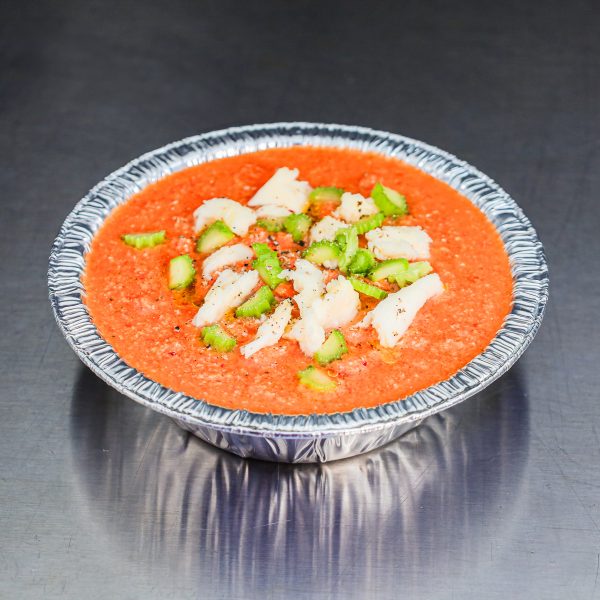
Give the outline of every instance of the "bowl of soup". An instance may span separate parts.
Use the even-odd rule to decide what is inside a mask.
[[[403,136],[359,127],[304,123],[283,123],[233,128],[188,138],[139,157],[98,184],[69,214],[52,249],[49,272],[50,299],[59,326],[82,361],[109,384],[131,398],[174,419],[181,426],[214,445],[242,456],[289,462],[328,461],[358,454],[388,443],[429,416],[458,403],[490,384],[513,364],[533,338],[541,322],[548,294],[548,275],[543,249],[534,229],[512,198],[479,170],[441,150]]]

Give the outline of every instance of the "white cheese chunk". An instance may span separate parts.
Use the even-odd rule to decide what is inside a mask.
[[[259,281],[259,275],[257,271],[253,270],[242,273],[237,273],[229,269],[222,271],[213,285],[206,295],[202,304],[192,322],[196,327],[200,327],[217,322],[224,316],[227,311],[240,305],[249,297]]]
[[[302,213],[307,208],[309,200],[309,196],[312,190],[311,186],[306,182],[297,180],[299,173],[298,169],[290,169],[286,167],[282,167],[276,171],[272,177],[258,190],[248,203],[249,206],[254,206],[275,205],[287,208],[294,213]]]
[[[360,307],[360,300],[359,295],[348,280],[341,274],[338,278],[333,280],[328,283],[326,288],[327,292],[322,298],[318,298],[312,303],[312,307],[321,326],[326,329],[330,329],[342,326],[348,323],[354,319]]]
[[[354,194],[347,192],[341,196],[341,205],[331,214],[335,217],[340,218],[349,223],[353,223],[358,221],[362,218],[368,216],[378,213],[379,211],[373,199],[369,197],[365,197],[360,194]]]
[[[376,306],[373,310],[369,312],[357,326],[362,327],[372,326],[377,332],[381,345],[385,347],[394,347],[402,337],[413,321],[417,313],[429,299],[443,292],[443,284],[437,274],[430,274],[418,280],[414,283],[394,293],[390,294]]]
[[[322,295],[325,290],[324,273],[320,269],[310,262],[304,259],[298,259],[295,264],[295,269],[282,271],[280,276],[292,282],[295,290],[298,294],[294,298],[299,308],[301,309],[306,306],[311,306],[314,301]]]
[[[206,258],[202,265],[203,278],[208,280],[212,278],[214,272],[223,268],[241,261],[249,261],[254,255],[252,249],[244,244],[236,244],[231,246],[225,246],[217,250]]]
[[[368,247],[378,259],[383,260],[395,258],[405,258],[409,260],[425,260],[430,257],[429,246],[432,240],[426,232],[419,226],[384,226],[384,227],[373,229],[365,234]]]
[[[240,348],[240,352],[244,357],[248,358],[257,352],[269,346],[276,344],[281,338],[287,325],[290,321],[292,310],[292,303],[290,299],[286,299],[278,305],[272,315],[268,317],[266,321],[261,324],[258,329],[254,340]]]
[[[323,327],[319,322],[313,309],[309,307],[304,307],[301,311],[301,318],[295,322],[291,329],[286,336],[289,339],[296,340],[299,344],[302,351],[308,356],[313,356],[316,351],[321,347],[325,340],[325,331]]]
[[[206,201],[194,211],[195,227],[195,231],[199,232],[212,223],[218,220],[222,220],[235,234],[242,236],[247,234],[249,227],[256,222],[256,216],[253,210],[233,200],[226,198],[214,198]]]
[[[291,210],[282,206],[268,204],[259,207],[256,211],[257,218],[271,219],[284,218],[292,214]]]

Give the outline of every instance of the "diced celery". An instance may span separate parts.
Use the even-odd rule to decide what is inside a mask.
[[[333,330],[321,347],[314,355],[315,360],[320,364],[324,366],[335,360],[339,359],[344,354],[348,352],[348,349],[343,334],[338,330]]]
[[[337,384],[334,380],[327,375],[327,373],[311,365],[305,369],[298,372],[300,383],[311,389],[318,391],[331,391],[335,389]]]
[[[366,233],[371,230],[381,226],[384,222],[385,216],[383,212],[378,213],[362,218],[354,224],[358,234],[361,235]]]
[[[339,261],[339,269],[344,273],[346,273],[359,247],[358,244],[358,235],[356,230],[353,226],[340,229],[336,234],[336,242],[342,251]]]
[[[340,248],[335,243],[324,240],[323,241],[315,242],[309,246],[309,248],[303,253],[303,257],[307,260],[315,264],[322,265],[326,262],[334,262],[337,264],[342,254]]]
[[[433,271],[433,269],[430,263],[426,261],[417,261],[409,264],[405,271],[399,271],[391,277],[400,287],[413,283]]]
[[[329,202],[340,203],[341,196],[343,195],[344,191],[343,189],[337,187],[331,186],[329,187],[318,187],[313,189],[309,197],[310,203],[318,203]]]
[[[275,302],[274,296],[271,290],[268,286],[262,286],[255,294],[236,309],[235,314],[236,317],[258,317],[269,310]]]
[[[121,237],[124,243],[137,249],[151,248],[163,243],[166,239],[166,233],[164,229],[160,231],[141,233],[134,233],[126,234]]]
[[[283,226],[286,231],[291,234],[294,242],[298,242],[305,238],[313,221],[307,214],[291,214],[284,219]]]
[[[186,254],[172,258],[169,264],[169,288],[179,290],[183,289],[189,286],[194,279],[196,273],[193,261],[189,255]]]
[[[380,183],[377,183],[371,192],[371,196],[379,210],[383,212],[386,216],[401,216],[407,214],[408,208],[405,197],[395,190],[391,188],[384,186]]]
[[[364,274],[369,272],[376,264],[376,260],[373,254],[368,250],[363,248],[359,248],[356,253],[352,261],[348,267],[348,272],[356,274]]]
[[[372,281],[379,281],[383,279],[394,277],[398,274],[406,273],[409,264],[407,260],[403,258],[393,259],[382,261],[374,268],[372,270],[369,276]]]
[[[273,289],[282,282],[280,274],[283,270],[276,252],[272,250],[269,246],[263,243],[256,243],[252,245],[257,257],[252,264],[253,268],[257,271],[264,282],[272,289]]]
[[[368,283],[361,279],[354,277],[350,277],[349,280],[354,289],[358,292],[367,296],[375,298],[381,300],[387,297],[388,293],[378,287]]]
[[[270,233],[276,233],[283,230],[283,219],[277,218],[262,218],[258,219],[256,224]]]
[[[201,333],[204,343],[211,348],[219,352],[229,352],[233,350],[237,344],[236,339],[229,335],[217,323],[203,328]]]
[[[228,242],[235,237],[235,233],[222,221],[219,220],[211,224],[200,236],[197,241],[196,248],[197,252],[204,254],[213,252]]]

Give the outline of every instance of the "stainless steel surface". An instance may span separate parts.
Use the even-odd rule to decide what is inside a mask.
[[[48,276],[50,301],[58,324],[70,345],[85,364],[110,385],[143,405],[171,417],[181,426],[205,441],[242,457],[293,463],[325,462],[354,456],[380,447],[410,430],[425,418],[457,404],[483,389],[508,370],[531,342],[541,323],[548,296],[548,271],[542,246],[531,224],[513,200],[491,180],[475,168],[441,150],[402,136],[361,127],[310,123],[278,123],[231,128],[185,139],[146,154],[106,177],[80,201],[66,219],[53,245]],[[129,366],[100,335],[91,319],[84,302],[85,291],[81,279],[85,266],[85,257],[95,234],[115,207],[129,199],[131,195],[170,173],[224,156],[236,155],[274,147],[289,147],[298,144],[350,148],[393,156],[417,167],[454,187],[478,206],[497,228],[509,257],[514,283],[512,308],[502,327],[486,349],[450,378],[405,398],[372,408],[364,408],[345,413],[298,416],[256,414],[243,410],[226,409],[166,388]]]
[[[377,452],[328,465],[280,465],[239,459],[190,438],[162,419],[123,404],[118,394],[99,384],[98,397],[76,402],[74,429],[89,421],[96,431],[92,439],[75,438],[69,456],[84,515],[99,543],[172,570],[175,576],[202,578],[205,597],[242,598],[266,597],[279,598],[282,590],[296,590],[328,597],[369,598],[373,584],[382,591],[393,587],[398,577],[413,579],[426,598],[436,589],[436,581],[418,581],[421,570],[439,567],[451,576],[458,564],[474,560],[479,553],[490,551],[478,518],[491,517],[505,503],[506,515],[498,542],[513,534],[522,515],[523,471],[529,449],[525,427],[512,427],[514,416],[521,425],[527,424],[528,410],[523,404],[518,372],[509,374],[494,391],[486,391],[474,402],[475,415],[459,409],[428,418],[421,427]],[[90,454],[98,445],[110,446],[110,459],[90,468]],[[119,516],[117,522],[107,522],[97,500],[109,497]],[[483,493],[489,498],[484,513],[478,517],[464,510]],[[485,449],[491,444],[510,459],[491,459]],[[513,489],[510,497],[496,497],[497,492],[509,483]],[[119,424],[134,427],[128,436],[115,434]],[[85,388],[92,375],[83,371],[80,382]],[[143,437],[151,421],[155,433],[150,439]],[[415,544],[412,552],[399,561],[404,549]],[[179,549],[175,557],[167,550],[173,543]],[[89,403],[103,406],[100,415]],[[490,408],[483,413],[478,410],[483,402]],[[431,536],[432,542],[414,544]],[[458,526],[466,535],[455,536]],[[239,572],[239,577],[223,576]]]
[[[585,1],[462,3],[328,3],[210,3],[175,0],[168,3],[42,1],[1,4],[0,39],[0,271],[0,599],[153,600],[291,598],[594,600],[600,598],[600,423],[598,325],[600,230],[599,16],[596,3]],[[120,396],[83,367],[61,336],[48,307],[46,277],[48,249],[73,202],[110,171],[143,152],[195,131],[209,131],[234,124],[298,119],[361,123],[425,140],[465,158],[502,183],[529,216],[545,244],[552,277],[552,297],[537,339],[513,369],[478,396],[442,414],[438,430],[427,424],[390,446],[347,462],[296,467],[243,461],[199,442],[157,414]]]

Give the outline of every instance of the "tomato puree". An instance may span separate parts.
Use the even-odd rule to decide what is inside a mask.
[[[84,275],[85,302],[100,333],[128,364],[165,386],[219,406],[262,413],[299,414],[340,412],[397,400],[449,377],[482,351],[496,334],[511,306],[513,284],[507,255],[497,232],[482,212],[449,186],[415,168],[379,154],[332,148],[299,147],[268,150],[217,160],[183,170],[150,185],[113,211],[93,240]],[[334,391],[318,392],[299,385],[297,373],[312,363],[294,341],[284,339],[246,359],[239,353],[239,346],[253,339],[260,321],[227,317],[225,327],[238,340],[238,349],[223,355],[203,346],[199,329],[190,324],[210,284],[201,280],[202,257],[194,252],[196,237],[192,213],[205,199],[225,196],[245,204],[278,167],[299,168],[300,178],[314,186],[336,186],[368,196],[377,180],[401,192],[407,199],[411,215],[402,218],[401,225],[421,225],[432,238],[430,262],[446,287],[445,292],[427,302],[395,349],[380,348],[373,329],[360,330],[347,326],[342,328],[350,352],[325,368],[338,385]],[[196,264],[196,283],[189,291],[175,292],[168,289],[167,274],[169,259],[188,252]],[[141,251],[122,243],[122,234],[166,229],[167,243]],[[254,226],[245,242],[264,241],[268,233]],[[361,295],[361,318],[376,302]],[[293,294],[290,284],[278,287],[280,297]],[[289,234],[277,233],[282,248],[289,243]]]

